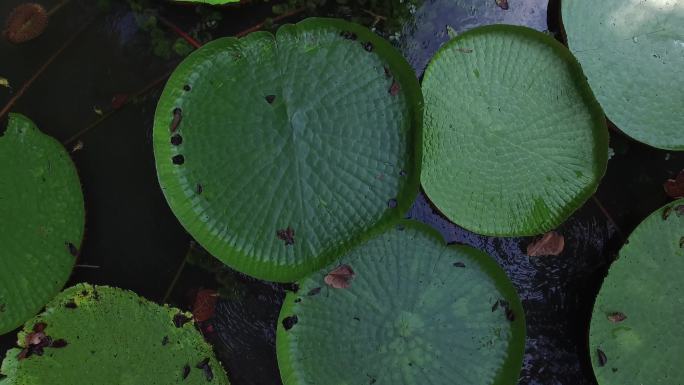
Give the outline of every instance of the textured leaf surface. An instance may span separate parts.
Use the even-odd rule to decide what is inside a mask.
[[[243,39],[225,38],[209,43],[188,57],[176,70],[166,86],[156,112],[154,132],[154,145],[159,179],[169,204],[186,229],[211,253],[237,270],[264,279],[283,281],[293,280],[321,267],[366,231],[385,222],[398,219],[410,206],[417,192],[419,176],[420,90],[415,76],[402,57],[386,42],[363,27],[339,20],[309,19],[298,24],[281,27],[276,36],[264,32],[254,33]]]
[[[515,290],[505,274],[490,257],[472,248],[463,246],[447,246],[437,233],[422,224],[404,221],[399,228],[388,230],[351,251],[339,262],[349,265],[356,274],[348,289],[336,289],[326,286],[324,280],[331,266],[301,281],[299,291],[287,295],[279,320],[276,346],[282,380],[285,385],[323,384],[333,385],[354,384],[394,385],[423,383],[434,384],[516,384],[522,361],[525,330],[523,311]]]
[[[590,197],[606,169],[608,136],[602,112],[592,95],[578,65],[566,48],[547,35],[524,27],[499,25],[478,28],[462,34],[444,46],[431,61],[424,76],[425,122],[422,184],[427,194],[437,207],[454,222],[474,232],[489,235],[536,235],[557,227]]]
[[[567,0],[562,2],[563,23],[569,47],[582,65],[591,86],[608,117],[624,132],[635,139],[652,146],[665,149],[684,150],[684,115],[681,110],[684,91],[684,0],[613,0],[597,1]]]
[[[84,224],[84,205],[80,182],[74,164],[61,144],[40,132],[28,118],[17,114],[10,114],[7,130],[0,139],[0,335],[10,331],[36,314],[52,297],[59,292],[67,280],[75,262],[75,254],[83,239]]]
[[[684,198],[669,204],[653,213],[639,225],[629,238],[629,242],[621,249],[619,257],[612,265],[595,302],[591,324],[590,343],[592,362],[598,383],[602,385],[679,384],[684,377],[684,368],[681,364],[684,344],[681,322],[684,305],[681,274],[684,270]]]
[[[206,371],[196,367],[206,359],[211,370],[212,384],[228,384],[227,378],[220,364],[215,358],[211,348],[195,328],[192,320],[177,327],[178,316],[189,317],[193,315],[166,306],[162,307],[146,300],[129,291],[102,286],[80,284],[66,290],[47,305],[45,312],[28,322],[18,338],[20,348],[9,350],[2,366],[2,373],[7,376],[0,384],[5,385],[42,385],[46,384],[93,385],[131,385],[209,384]],[[25,338],[39,322],[47,324],[44,333],[54,340],[61,339],[67,342],[63,348],[46,347],[42,356],[34,354],[20,361],[17,356],[25,345]],[[190,369],[187,378],[183,378],[186,365]]]

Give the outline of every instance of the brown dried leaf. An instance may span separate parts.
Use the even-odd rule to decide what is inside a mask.
[[[684,197],[684,170],[682,170],[675,179],[670,179],[665,182],[663,186],[666,193],[669,197],[676,199]]]
[[[543,234],[542,238],[528,245],[527,250],[527,255],[531,257],[546,256],[551,255],[555,256],[560,254],[564,249],[565,244],[563,235],[553,231]]]
[[[48,14],[44,7],[38,4],[32,3],[26,3],[20,5],[13,9],[8,18],[6,24],[3,34],[6,39],[13,43],[22,43],[33,39],[41,35],[47,26],[48,20]]]
[[[496,4],[503,10],[508,10],[509,8],[508,0],[496,0]]]
[[[344,264],[339,266],[326,275],[324,282],[331,287],[338,289],[345,289],[349,287],[353,278],[354,278],[355,274],[351,267],[348,265]]]

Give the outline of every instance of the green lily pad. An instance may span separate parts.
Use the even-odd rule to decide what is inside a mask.
[[[99,385],[147,384],[151,385],[186,384],[229,384],[227,377],[211,348],[196,329],[189,313],[150,302],[129,291],[103,286],[79,284],[64,291],[48,304],[45,312],[28,322],[18,337],[19,348],[11,349],[2,364],[1,372],[8,377],[0,381],[0,385],[42,385],[46,384]],[[44,329],[39,335],[34,331]],[[29,345],[31,339],[35,344]]]
[[[684,116],[681,112],[681,106],[684,99],[684,77],[681,72],[684,67],[684,0],[608,0],[600,1],[564,0],[562,4],[562,17],[569,47],[582,65],[590,84],[607,115],[623,132],[637,140],[658,148],[684,151]]]
[[[239,271],[259,278],[278,281],[291,281],[322,267],[371,229],[399,218],[408,210],[418,190],[420,154],[421,95],[416,76],[400,54],[385,41],[365,28],[342,20],[326,19],[308,19],[300,23],[281,27],[275,35],[260,31],[241,39],[225,38],[211,42],[192,54],[178,66],[166,86],[156,111],[153,140],[159,180],[169,205],[189,233],[212,254]]]
[[[68,154],[60,143],[42,133],[27,117],[17,114],[10,114],[7,129],[0,137],[0,216],[0,259],[0,335],[13,330],[35,314],[60,291],[68,279],[83,238],[85,216],[83,196],[77,172]]]
[[[611,265],[595,303],[591,322],[590,343],[592,363],[599,385],[651,384],[676,384],[684,377],[684,368],[681,364],[684,345],[684,335],[681,331],[681,316],[683,307],[681,274],[684,270],[684,198],[662,207],[644,220],[630,236],[627,244],[621,249],[618,259]]]
[[[451,40],[433,58],[424,75],[425,119],[422,185],[433,203],[452,221],[479,234],[503,236],[535,235],[551,230],[562,223],[594,193],[607,167],[608,137],[604,116],[585,80],[580,67],[566,48],[549,36],[525,27],[497,25],[473,29]]]
[[[302,280],[297,293],[288,293],[281,312],[278,326],[276,348],[283,385],[328,384],[435,384],[492,385],[517,384],[524,349],[525,325],[523,310],[515,289],[502,270],[490,256],[468,246],[447,246],[439,234],[426,226],[415,222],[403,221],[400,226],[375,236],[343,257],[339,263]],[[336,284],[351,272],[353,276],[345,289],[334,289],[325,283]],[[334,270],[338,277],[325,277]]]

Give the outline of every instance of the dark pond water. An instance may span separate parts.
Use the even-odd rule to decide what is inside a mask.
[[[205,42],[214,37],[236,34],[269,18],[272,5],[255,1],[238,7],[214,9],[176,5],[164,2],[72,0],[53,14],[46,33],[35,41],[17,47],[0,40],[0,76],[9,79],[12,89],[0,87],[0,105],[4,105],[53,53],[72,40],[12,108],[32,118],[42,130],[64,142],[69,149],[80,141],[84,147],[73,154],[84,188],[88,225],[81,258],[69,284],[82,281],[128,288],[152,300],[190,309],[200,289],[217,289],[221,295],[213,319],[202,325],[235,385],[280,384],[274,348],[276,317],[287,286],[257,281],[223,267],[195,247],[185,263],[192,241],[170,212],[157,183],[152,152],[151,132],[154,109],[166,74],[176,65],[189,45],[177,43],[178,35],[163,19]],[[615,153],[597,195],[558,230],[566,237],[566,249],[558,257],[530,258],[523,254],[530,238],[494,238],[473,234],[448,222],[421,193],[408,216],[437,228],[448,242],[465,243],[486,251],[502,265],[517,287],[524,304],[528,324],[526,354],[519,384],[570,385],[596,384],[587,357],[587,330],[594,298],[609,265],[627,236],[644,217],[667,201],[661,184],[684,167],[684,154],[656,150],[630,140],[613,127],[610,144]],[[290,22],[309,15],[344,15],[368,22],[380,21],[377,28],[400,48],[420,76],[431,55],[448,39],[448,28],[460,32],[479,25],[497,23],[526,25],[561,38],[557,1],[509,0],[510,9],[501,10],[493,0],[429,0],[419,3],[386,1],[387,14],[400,15],[396,20],[383,21],[363,12],[363,6],[353,3],[340,7],[328,4],[288,18]],[[14,333],[0,337],[0,356],[14,344]],[[4,18],[19,0],[0,1],[0,18]],[[145,27],[144,21],[155,15],[158,24]],[[44,0],[48,10],[60,1]],[[373,13],[381,15],[382,7],[375,5]],[[388,30],[381,23],[400,25]]]

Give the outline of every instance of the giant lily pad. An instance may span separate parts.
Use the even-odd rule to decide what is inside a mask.
[[[503,271],[488,255],[467,246],[447,246],[439,234],[421,224],[405,221],[398,227],[376,236],[343,257],[340,262],[301,281],[298,293],[288,293],[280,315],[276,346],[282,381],[286,385],[325,384],[374,384],[411,385],[416,383],[491,385],[516,384],[521,366],[524,345],[525,325],[522,307],[515,290]],[[331,276],[343,277],[348,281],[348,288],[333,289]]]
[[[539,234],[557,227],[592,195],[606,170],[608,137],[604,117],[585,80],[580,67],[567,49],[549,36],[525,27],[496,25],[477,28],[458,36],[443,47],[431,61],[424,76],[425,122],[422,184],[427,194],[436,206],[452,221],[476,233],[504,236]]]
[[[173,211],[187,230],[211,253],[235,269],[262,279],[289,281],[320,268],[371,229],[399,218],[410,206],[418,189],[420,154],[421,93],[415,75],[402,57],[385,41],[363,27],[340,20],[309,19],[294,25],[282,26],[275,36],[266,32],[253,33],[243,39],[225,38],[209,43],[189,56],[175,71],[165,88],[157,109],[154,128],[154,147],[160,184]]]
[[[591,322],[590,343],[592,362],[598,383],[602,385],[651,384],[676,384],[684,377],[684,368],[681,364],[684,338],[681,327],[681,317],[684,306],[681,275],[684,270],[684,198],[667,205],[653,213],[639,225],[629,238],[629,242],[621,249],[618,259],[612,264],[595,303]]]
[[[211,348],[196,329],[191,319],[191,314],[167,307],[162,307],[141,298],[129,291],[102,286],[80,284],[66,290],[47,305],[45,312],[25,324],[24,330],[19,333],[19,348],[10,350],[2,364],[2,373],[7,377],[0,381],[0,385],[42,385],[46,384],[93,385],[147,384],[151,385],[186,384],[229,384],[226,375]]]
[[[562,5],[563,23],[569,47],[582,65],[590,84],[607,115],[622,131],[637,140],[652,146],[665,149],[684,150],[684,114],[680,111],[684,97],[684,77],[682,73],[684,66],[684,0],[605,0],[599,1],[563,0]]]
[[[75,167],[68,154],[60,143],[40,132],[33,122],[20,114],[10,114],[7,129],[0,139],[0,259],[0,334],[11,331],[36,314],[65,284],[74,265],[84,232],[84,205],[80,182]]]

